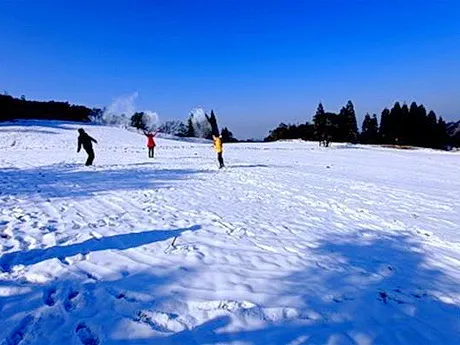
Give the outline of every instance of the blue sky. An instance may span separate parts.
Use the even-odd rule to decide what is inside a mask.
[[[0,91],[5,90],[11,95],[43,100],[56,99],[91,106],[107,106],[117,97],[138,92],[137,109],[158,111],[161,120],[186,118],[190,109],[199,106],[215,110],[221,125],[227,126],[240,138],[263,137],[280,122],[304,122],[311,119],[320,100],[328,111],[338,111],[350,98],[354,103],[360,121],[366,112],[377,113],[397,100],[409,103],[414,100],[431,108],[448,120],[460,119],[460,0],[381,1],[328,0],[302,1],[171,0],[147,1],[56,1],[0,0]]]

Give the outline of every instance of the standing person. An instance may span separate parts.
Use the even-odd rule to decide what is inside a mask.
[[[97,144],[97,141],[86,133],[81,127],[78,131],[80,134],[78,138],[78,146],[77,153],[80,152],[82,145],[88,156],[87,160],[85,164],[87,166],[93,165],[92,164],[95,157],[92,145],[92,141],[93,142]]]
[[[144,131],[144,135],[147,137],[147,141],[148,153],[149,158],[154,158],[154,149],[156,145],[154,139],[154,138],[158,132],[158,129],[157,131],[153,133]]]
[[[217,156],[219,164],[219,169],[225,167],[222,154],[223,154],[223,149],[222,136],[219,136],[213,135],[213,143],[214,149],[217,153]]]

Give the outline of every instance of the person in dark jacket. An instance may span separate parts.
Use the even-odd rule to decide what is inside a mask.
[[[85,166],[91,166],[95,157],[92,142],[97,143],[97,141],[86,133],[81,127],[78,131],[80,134],[78,138],[78,146],[77,153],[80,152],[82,145],[88,156]]]

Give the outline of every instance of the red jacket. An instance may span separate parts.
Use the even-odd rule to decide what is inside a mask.
[[[157,132],[153,133],[145,133],[146,136],[148,140],[147,141],[147,146],[148,148],[152,148],[156,146],[154,139],[155,135],[156,137]]]

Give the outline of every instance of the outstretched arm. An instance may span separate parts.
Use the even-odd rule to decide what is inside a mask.
[[[90,137],[90,140],[97,144],[98,143],[97,140],[93,139],[95,138]]]

